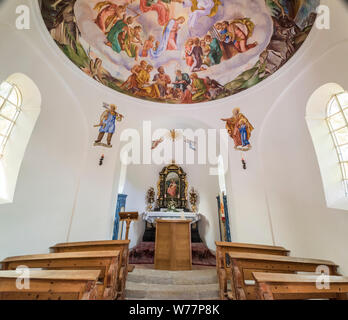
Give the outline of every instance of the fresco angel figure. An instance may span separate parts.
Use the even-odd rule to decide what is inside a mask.
[[[196,29],[200,27],[198,26],[200,18],[205,16],[209,17],[213,17],[217,14],[219,7],[222,3],[220,0],[185,0],[183,1],[183,5],[184,7],[188,7],[192,10],[191,11],[189,15],[189,29],[191,33]]]
[[[226,128],[230,136],[234,140],[235,148],[238,149],[247,149],[251,148],[250,140],[251,134],[254,128],[246,117],[241,113],[239,108],[233,109],[233,114],[231,118],[221,119],[221,120],[226,122]]]
[[[252,36],[254,31],[255,25],[249,18],[243,18],[245,19],[240,19],[232,21],[227,27],[227,34],[231,39],[233,42],[235,47],[238,51],[239,52],[243,53],[255,47],[259,43],[255,42],[248,44],[248,39]]]
[[[103,32],[104,33],[108,32],[115,22],[123,18],[123,17],[126,12],[127,5],[117,5],[109,1],[103,1],[97,3],[94,8],[98,13],[97,17],[95,20],[95,22],[98,26]]]
[[[100,123],[94,126],[95,127],[100,127],[99,132],[98,138],[95,141],[96,144],[102,143],[101,142],[106,132],[107,136],[107,145],[108,147],[112,147],[111,143],[112,137],[115,132],[116,125],[116,121],[121,121],[125,117],[117,112],[116,111],[117,107],[113,104],[110,105],[109,109],[108,104],[104,104],[103,107],[107,109],[103,113],[100,118]]]

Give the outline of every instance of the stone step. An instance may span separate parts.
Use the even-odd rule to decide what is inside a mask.
[[[147,269],[137,268],[137,267],[130,273],[128,273],[127,281],[131,282],[153,284],[158,284],[189,285],[216,284],[218,283],[217,274],[215,268],[210,268],[201,270],[183,271],[167,271]]]
[[[197,284],[185,285],[163,284],[156,284],[140,283],[127,281],[126,288],[126,298],[130,300],[199,300],[219,300],[219,289],[218,284]]]
[[[131,300],[215,300],[219,300],[219,289],[218,280],[216,272],[216,268],[205,268],[188,271],[166,271],[150,269],[149,267],[140,266],[136,266],[133,272],[128,273],[126,288],[126,299]]]

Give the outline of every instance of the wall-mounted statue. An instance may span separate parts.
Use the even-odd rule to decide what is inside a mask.
[[[254,128],[247,118],[241,113],[239,108],[234,108],[232,113],[232,117],[225,119],[220,119],[226,122],[226,128],[230,136],[234,141],[235,149],[245,151],[251,149],[251,145],[250,141],[251,133],[254,129]]]
[[[115,134],[116,125],[116,121],[120,122],[125,117],[117,112],[116,111],[117,107],[113,104],[110,105],[105,103],[104,102],[103,106],[106,110],[101,115],[99,124],[98,124],[93,127],[99,127],[99,133],[97,139],[94,144],[96,146],[102,146],[110,148],[112,147],[111,142],[114,132]],[[102,142],[102,141],[104,137],[106,133],[107,135],[107,144],[103,143]]]

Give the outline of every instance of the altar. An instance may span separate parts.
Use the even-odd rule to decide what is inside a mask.
[[[157,183],[157,196],[156,198],[154,188],[150,188],[147,193],[147,202],[148,206],[146,211],[141,214],[141,216],[145,224],[145,230],[143,238],[143,242],[154,242],[156,237],[156,220],[190,220],[191,234],[191,241],[197,243],[202,241],[199,235],[198,227],[198,223],[202,218],[202,214],[196,212],[197,210],[197,193],[192,187],[190,192],[188,192],[188,182],[185,171],[173,162],[173,163],[163,168],[159,175],[159,179]],[[151,207],[153,203],[155,203],[155,208]]]
[[[191,239],[192,243],[197,243],[202,242],[199,234],[198,225],[199,220],[202,218],[202,214],[198,213],[186,212],[167,212],[156,211],[152,212],[145,212],[140,215],[145,222],[145,230],[142,241],[147,242],[154,242],[156,237],[156,219],[167,220],[180,220],[184,217],[185,220],[191,220],[190,225],[191,223]]]
[[[201,214],[199,213],[187,212],[174,212],[170,211],[166,212],[158,211],[153,211],[151,212],[146,212],[142,213],[142,219],[148,222],[149,223],[153,224],[155,223],[157,219],[163,219],[167,220],[168,219],[176,220],[180,219],[191,220],[191,224],[197,223],[201,218]]]
[[[140,216],[144,224],[144,232],[142,240],[130,253],[130,263],[137,264],[156,264],[158,269],[175,270],[188,270],[191,264],[196,265],[216,266],[216,258],[201,239],[199,232],[199,224],[205,220],[204,215],[198,212],[199,199],[197,190],[191,186],[190,189],[186,174],[182,168],[173,162],[161,170],[157,184],[157,195],[154,187],[149,187],[145,197],[147,207]]]

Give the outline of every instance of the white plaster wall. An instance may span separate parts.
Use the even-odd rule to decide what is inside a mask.
[[[0,11],[0,39],[7,44],[0,52],[0,78],[4,79],[13,72],[23,72],[33,79],[40,89],[43,99],[42,111],[24,159],[13,204],[0,206],[0,257],[29,252],[47,251],[48,246],[59,241],[110,239],[119,177],[119,133],[125,128],[141,128],[143,120],[170,119],[172,123],[180,123],[181,118],[188,118],[194,123],[201,123],[203,128],[223,128],[224,124],[220,119],[231,115],[233,107],[240,107],[255,127],[252,137],[253,149],[247,153],[247,171],[242,170],[240,153],[233,150],[232,140],[229,146],[230,154],[227,184],[232,236],[233,241],[286,245],[294,254],[332,258],[348,269],[348,261],[343,257],[348,224],[346,212],[326,209],[321,185],[320,174],[304,118],[306,101],[317,87],[326,82],[336,82],[348,88],[346,77],[346,47],[337,45],[347,38],[347,12],[340,0],[322,2],[330,6],[332,29],[323,31],[313,30],[304,46],[280,71],[255,87],[232,97],[212,103],[188,106],[153,104],[122,95],[104,87],[85,75],[66,58],[50,37],[37,10],[36,2],[27,0],[6,0]],[[117,104],[125,118],[113,140],[114,147],[109,150],[92,147],[98,131],[92,126],[98,122],[103,101]],[[140,182],[138,172],[144,172],[141,167],[130,167],[125,190],[128,194],[127,209],[143,210],[145,190],[153,184],[160,168],[152,167]],[[205,207],[199,211],[216,217],[216,199],[218,182],[206,182],[198,168],[187,168],[189,182],[199,190]],[[16,4],[30,4],[32,21],[30,30],[18,31],[14,29]],[[212,219],[207,230],[203,230],[207,244],[212,248],[217,235],[217,221]],[[104,166],[97,165],[101,154],[105,154]],[[134,236],[133,244],[139,239]]]
[[[319,257],[331,259],[342,266],[342,271],[348,273],[348,259],[344,245],[348,240],[347,228],[348,216],[345,210],[327,209],[319,167],[313,145],[304,118],[306,110],[306,103],[314,90],[328,81],[338,83],[344,88],[348,88],[348,80],[346,76],[348,69],[346,58],[348,53],[348,41],[336,46],[313,63],[306,72],[302,73],[294,82],[289,84],[287,92],[280,97],[273,106],[273,110],[265,120],[264,129],[260,138],[260,147],[262,155],[262,160],[267,178],[267,192],[269,196],[271,214],[274,226],[276,242],[293,249],[294,254],[302,256]],[[296,103],[292,103],[292,96],[296,96]],[[296,86],[297,82],[305,85],[300,87]],[[276,144],[277,152],[273,152]],[[329,63],[334,60],[335,64]]]
[[[0,25],[1,38],[7,43],[1,46],[1,62],[0,78],[5,79],[9,76],[19,71],[29,76],[39,86],[42,97],[41,113],[26,151],[18,179],[13,203],[0,205],[0,257],[25,253],[46,252],[52,243],[66,239],[71,215],[76,195],[77,183],[80,173],[79,165],[84,161],[84,151],[86,144],[86,126],[85,117],[79,108],[79,103],[66,86],[63,80],[55,71],[42,54],[24,33],[15,31],[10,26]]]
[[[347,90],[348,86],[347,72],[348,68],[347,57],[348,43],[346,29],[342,26],[347,19],[347,8],[343,6],[343,2],[333,1],[331,8],[331,30],[320,33],[313,45],[318,48],[316,55],[308,59],[307,67],[292,78],[284,92],[276,99],[271,107],[263,124],[258,142],[261,164],[261,169],[264,173],[271,219],[273,226],[275,242],[285,246],[292,250],[292,254],[298,256],[324,258],[332,260],[339,264],[342,273],[348,274],[348,258],[346,254],[346,249],[348,220],[347,211],[327,208],[319,167],[310,135],[305,121],[306,105],[312,93],[321,86],[330,82],[337,83]]]

